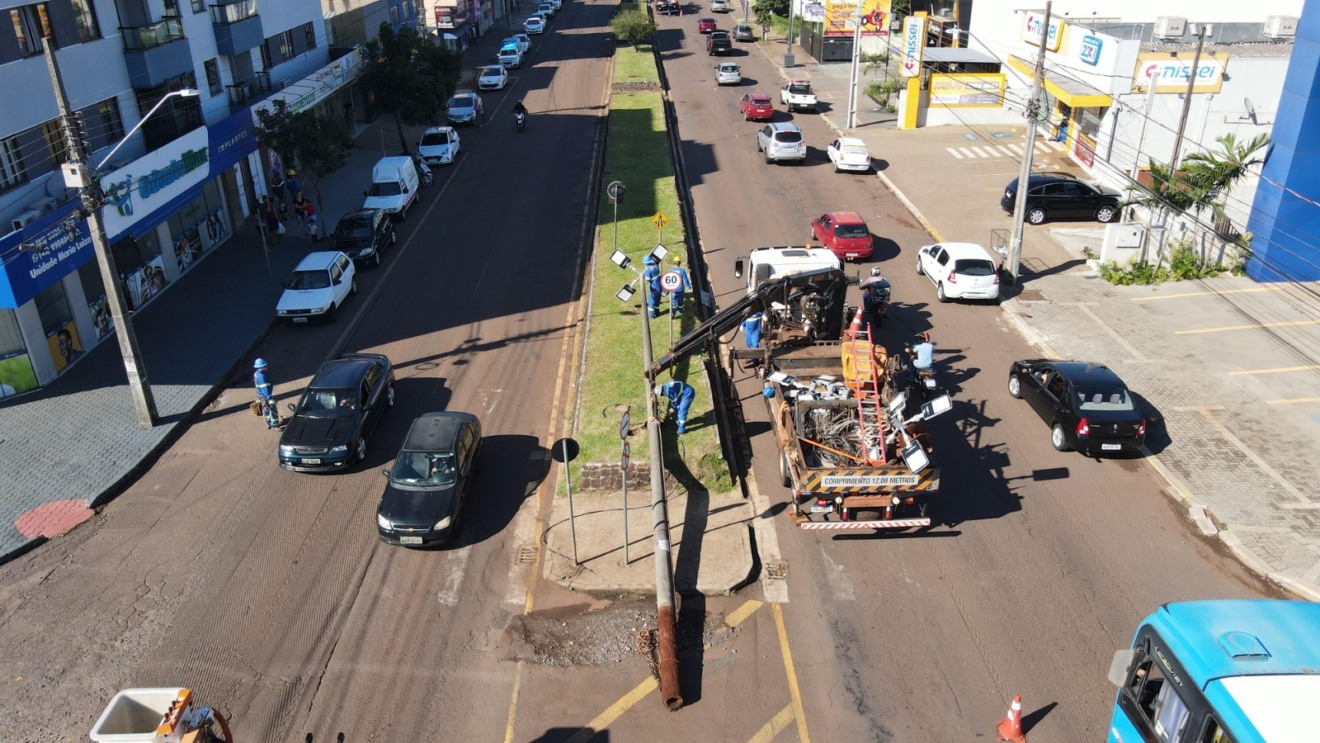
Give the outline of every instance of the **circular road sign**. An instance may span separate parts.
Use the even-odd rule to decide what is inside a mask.
[[[622,201],[625,188],[624,184],[620,181],[611,181],[607,187],[607,193],[611,201],[616,204]]]
[[[574,460],[579,455],[580,449],[578,442],[570,438],[565,438],[557,441],[551,446],[550,455],[555,462],[566,463]]]
[[[625,411],[622,416],[619,430],[620,438],[625,440],[628,436],[630,431],[631,419],[629,411]]]
[[[681,290],[683,286],[683,279],[681,273],[671,270],[663,273],[660,278],[660,283],[661,287],[664,291],[672,293]]]

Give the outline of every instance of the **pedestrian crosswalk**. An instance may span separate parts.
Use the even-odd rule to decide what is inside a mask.
[[[1021,161],[1025,154],[1025,143],[1013,143],[1012,144],[994,145],[987,144],[971,146],[949,147],[945,150],[955,158],[961,160],[984,159],[1009,159]],[[1063,152],[1066,148],[1066,143],[1047,141],[1038,141],[1035,148],[1035,152]]]

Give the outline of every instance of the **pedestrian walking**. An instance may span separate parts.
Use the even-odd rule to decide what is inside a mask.
[[[254,383],[259,403],[265,418],[268,429],[279,429],[282,424],[273,395],[273,386],[268,375],[268,362],[263,358],[257,358],[254,362]]]
[[[283,175],[278,168],[273,171],[270,186],[270,191],[274,198],[282,202],[284,199],[286,191],[286,182]]]
[[[272,241],[278,243],[281,239],[284,233],[283,225],[280,222],[278,214],[271,199],[263,194],[260,206],[262,217],[265,221],[266,229],[267,234]]]
[[[695,398],[695,389],[690,385],[682,381],[675,380],[655,386],[654,391],[658,402],[662,398],[667,400],[667,412],[676,412],[677,433],[685,434],[688,415]]]
[[[300,182],[296,177],[296,171],[291,168],[287,170],[287,178],[286,182],[288,192],[293,199],[298,199],[302,194],[302,187]]]
[[[671,293],[671,314],[680,315],[683,313],[686,293],[692,291],[692,286],[689,274],[683,266],[681,257],[675,257],[673,261],[674,266],[671,270],[681,276],[682,280],[682,284],[678,289]]]
[[[648,284],[648,307],[649,317],[653,319],[658,317],[661,298],[661,291],[660,280],[661,272],[658,259],[653,255],[648,255],[644,261],[646,267],[642,277]]]

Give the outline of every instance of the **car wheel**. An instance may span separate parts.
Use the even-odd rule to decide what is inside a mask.
[[[386,399],[385,399],[387,407],[393,407],[395,403],[395,391],[393,383],[388,383],[385,393]]]
[[[837,162],[838,161],[834,162],[834,172],[837,173],[841,172],[841,170]]]
[[[1026,214],[1026,220],[1033,225],[1038,225],[1044,223],[1046,220],[1046,213],[1044,209],[1039,207],[1029,208]]]
[[[332,304],[329,308],[325,314],[325,318],[328,323],[333,323],[336,321],[337,309],[338,305]]]
[[[924,275],[924,270],[919,256],[916,262],[916,271],[917,275]]]
[[[381,264],[381,260],[380,253],[381,249],[379,249],[373,254],[372,263],[373,267],[379,268]]]
[[[1021,399],[1021,382],[1020,377],[1016,374],[1011,374],[1008,381],[1008,391],[1011,396],[1016,399]]]
[[[772,164],[775,162],[768,150],[765,154],[765,160],[766,164]]]
[[[942,303],[946,303],[950,301],[945,291],[943,282],[937,283],[937,297],[938,301]]]
[[[1069,450],[1064,430],[1061,424],[1055,423],[1052,428],[1051,437],[1051,443],[1057,451],[1065,452]]]
[[[357,462],[365,461],[366,458],[367,448],[365,437],[363,437],[358,440],[355,452]]]
[[[1109,223],[1116,217],[1116,210],[1110,206],[1101,206],[1096,213],[1096,220],[1102,223]]]
[[[351,285],[350,290],[350,295],[356,295],[358,292],[358,286],[355,278],[354,278]]]

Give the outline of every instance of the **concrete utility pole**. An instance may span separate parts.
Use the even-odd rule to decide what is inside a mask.
[[[793,7],[795,0],[789,0],[789,10],[786,51],[783,58],[783,66],[787,69],[795,66],[795,60],[793,52],[793,47],[794,43],[793,34],[794,16]]]
[[[1033,77],[1031,95],[1026,107],[1027,127],[1024,157],[1018,180],[1010,246],[1010,271],[1014,287],[1020,284],[1020,272],[1026,199],[1034,151],[1039,113],[1040,98],[1044,77],[1044,63],[1049,32],[1052,2],[1046,2],[1044,20]]]
[[[1204,41],[1206,24],[1201,24],[1199,30],[1197,44],[1186,90],[1184,96],[1183,105],[1173,150],[1169,163],[1171,177],[1176,173],[1186,125],[1189,115],[1191,103]],[[1152,79],[1152,86],[1156,82]]]
[[[67,184],[75,177],[80,187],[81,215],[86,219],[126,372],[130,390],[139,423],[144,428],[152,428],[157,421],[158,415],[140,350],[122,291],[118,269],[109,247],[101,217],[101,209],[105,201],[98,175],[88,170],[87,155],[79,128],[72,113],[55,57],[51,37],[44,37],[43,48],[52,81],[68,150],[68,163],[64,166]]]
[[[857,126],[856,118],[858,97],[857,90],[859,73],[862,11],[863,7],[862,0],[857,0],[855,14],[853,20],[854,24],[853,53],[850,74],[847,128],[851,129]]]

